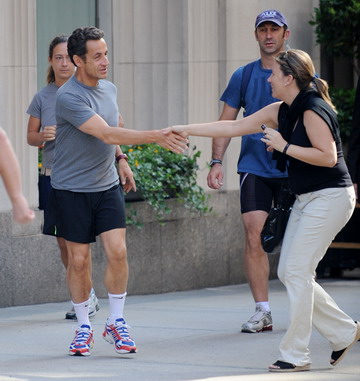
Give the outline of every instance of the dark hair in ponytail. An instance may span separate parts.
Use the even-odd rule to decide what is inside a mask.
[[[51,59],[53,55],[53,51],[56,46],[61,43],[67,43],[68,39],[68,36],[66,35],[58,35],[60,36],[56,36],[51,42],[49,46],[48,57]],[[50,65],[48,69],[47,76],[47,82],[48,84],[56,82],[55,81],[55,76],[54,71],[51,65]]]

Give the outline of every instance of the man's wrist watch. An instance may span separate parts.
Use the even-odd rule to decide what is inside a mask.
[[[122,159],[126,159],[124,160],[128,161],[128,156],[125,154],[121,154],[116,157],[116,162],[118,162]]]
[[[210,163],[210,167],[212,167],[216,164],[218,164],[222,165],[222,160],[218,159],[211,159]]]

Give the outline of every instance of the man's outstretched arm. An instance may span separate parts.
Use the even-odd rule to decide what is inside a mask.
[[[187,139],[173,132],[168,128],[160,130],[145,130],[141,131],[119,128],[110,127],[97,113],[96,115],[94,115],[79,127],[81,131],[96,137],[105,143],[109,144],[120,145],[155,143],[176,153],[182,153],[187,147]]]

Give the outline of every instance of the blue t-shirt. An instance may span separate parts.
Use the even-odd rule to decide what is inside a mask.
[[[119,183],[118,173],[114,164],[116,146],[104,143],[99,139],[83,132],[78,128],[96,114],[102,117],[110,127],[117,128],[119,120],[119,113],[116,101],[116,86],[106,80],[100,80],[97,86],[91,87],[85,85],[77,80],[76,76],[72,76],[58,91],[55,110],[57,123],[57,136],[55,142],[55,151],[51,177],[52,188],[77,192],[98,192],[107,190]]]
[[[241,140],[241,149],[237,169],[238,173],[242,172],[249,173],[268,178],[279,178],[286,177],[287,173],[282,172],[276,169],[276,161],[272,159],[272,153],[266,150],[266,144],[261,141],[262,133],[243,136]],[[261,67],[261,60],[256,60],[250,77],[245,95],[243,96],[245,105],[244,116],[250,115],[270,104],[278,101],[278,99],[272,97],[271,87],[267,80],[273,71]],[[233,74],[225,90],[220,99],[230,106],[237,109],[241,109],[241,85],[244,67],[239,67]]]

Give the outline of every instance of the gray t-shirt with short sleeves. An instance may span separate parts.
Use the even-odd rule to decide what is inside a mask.
[[[102,117],[108,125],[114,127],[118,126],[119,113],[116,101],[117,92],[115,85],[106,80],[100,80],[97,86],[92,87],[84,85],[74,75],[58,90],[56,104],[57,135],[55,145],[55,152],[51,178],[52,188],[77,192],[97,192],[107,190],[120,182],[115,165],[115,145],[110,145],[93,136],[79,130],[80,126],[96,114]]]
[[[40,120],[41,125],[40,130],[41,132],[45,126],[49,126],[56,125],[55,110],[56,92],[60,88],[53,83],[50,83],[39,91],[35,95],[32,101],[27,110],[27,114]],[[55,146],[55,140],[46,142],[45,143],[42,154],[42,166],[45,168],[51,168],[53,163],[54,150]]]

